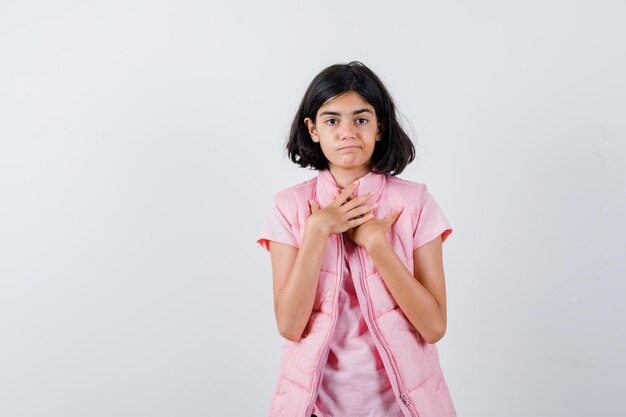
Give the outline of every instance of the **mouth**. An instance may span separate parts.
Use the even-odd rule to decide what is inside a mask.
[[[342,147],[338,149],[340,150],[354,150],[358,149],[358,146],[345,146],[347,147]]]

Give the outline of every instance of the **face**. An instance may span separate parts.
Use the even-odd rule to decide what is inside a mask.
[[[375,110],[360,94],[350,91],[332,98],[319,108],[314,121],[309,118],[305,119],[312,140],[319,143],[331,169],[338,168],[352,170],[360,170],[366,168],[369,172],[370,162],[376,142],[381,139],[379,122],[376,117]]]

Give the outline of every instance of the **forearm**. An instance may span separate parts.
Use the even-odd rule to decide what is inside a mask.
[[[445,331],[445,324],[438,303],[432,294],[416,279],[393,249],[389,241],[382,240],[369,246],[366,250],[398,305],[407,318],[425,339],[429,343],[434,343],[439,340]]]
[[[292,341],[297,341],[301,336],[310,318],[313,307],[318,284],[319,275],[329,235],[322,231],[314,228],[305,226],[306,227],[299,250],[290,273],[282,287],[278,297],[276,315],[280,334]]]

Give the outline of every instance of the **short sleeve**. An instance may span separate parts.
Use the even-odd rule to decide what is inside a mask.
[[[422,193],[421,200],[419,204],[419,208],[418,219],[416,227],[413,237],[413,250],[427,243],[441,235],[443,243],[452,232],[454,230],[434,198],[425,187]]]
[[[269,241],[272,240],[277,242],[287,244],[299,248],[299,246],[287,220],[275,205],[274,205],[267,217],[261,231],[257,237],[257,243],[267,250],[269,253]]]

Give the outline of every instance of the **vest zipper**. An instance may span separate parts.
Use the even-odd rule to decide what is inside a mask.
[[[331,328],[324,342],[324,352],[321,356],[320,360],[317,365],[317,368],[313,384],[314,388],[310,396],[305,417],[309,417],[312,412],[321,380],[323,368],[327,360],[330,348],[330,344],[328,341],[333,333],[337,319],[338,309],[338,300],[341,283],[343,279],[343,260],[344,246],[343,233],[338,234],[338,240],[340,244],[337,245],[339,249],[339,260],[340,268],[339,279],[336,288],[336,293],[334,302],[335,306],[335,313],[332,319]]]
[[[362,248],[357,246],[357,250],[361,264],[363,275],[363,279],[359,280],[364,293],[367,304],[367,309],[368,317],[375,335],[379,341],[380,344],[384,349],[392,368],[397,386],[400,393],[399,397],[411,413],[411,415],[419,417],[419,413],[415,410],[405,394],[402,386],[398,377],[398,372],[395,363],[391,360],[391,356],[386,345],[381,337],[373,316],[371,305],[371,301],[365,280],[366,280],[365,271],[365,262],[362,255]]]

